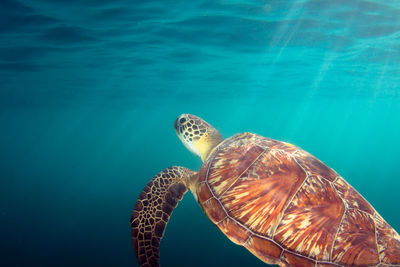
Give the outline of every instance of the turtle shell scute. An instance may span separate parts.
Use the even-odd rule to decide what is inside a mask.
[[[243,246],[260,259],[269,264],[278,264],[282,266],[378,266],[379,264],[400,265],[400,237],[379,215],[363,197],[332,169],[310,154],[293,145],[249,133],[240,133],[224,141],[216,147],[200,169],[196,189],[198,202],[212,222],[233,242]]]

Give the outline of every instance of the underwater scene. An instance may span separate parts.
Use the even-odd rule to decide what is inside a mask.
[[[198,172],[203,161],[184,146],[175,133],[174,123],[179,114],[195,114],[214,126],[224,139],[241,132],[248,132],[293,144],[307,151],[332,168],[357,190],[396,231],[400,232],[400,5],[400,1],[346,0],[325,1],[321,0],[192,0],[105,1],[101,0],[1,0],[0,8],[0,266],[139,266],[132,244],[130,218],[138,196],[153,176],[169,166],[182,166]],[[187,193],[173,211],[160,245],[160,264],[165,267],[204,266],[268,266],[246,249],[231,242],[207,217],[191,193]]]

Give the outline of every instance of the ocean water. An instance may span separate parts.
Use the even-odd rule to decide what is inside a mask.
[[[0,8],[0,266],[138,266],[132,249],[129,220],[136,198],[151,177],[168,166],[179,165],[198,170],[202,163],[180,143],[173,129],[174,119],[183,112],[200,116],[216,127],[225,138],[243,130],[292,143],[308,151],[333,168],[355,187],[396,230],[400,232],[400,170],[399,165],[400,135],[400,7],[399,1],[343,1],[302,0],[298,1],[225,0],[162,1],[90,0],[71,1],[58,0],[1,0]],[[189,192],[174,211],[161,244],[161,266],[267,266],[243,248],[233,244],[208,220]]]

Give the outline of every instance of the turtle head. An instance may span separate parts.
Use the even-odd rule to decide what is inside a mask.
[[[217,145],[223,141],[221,134],[212,126],[202,119],[196,116],[188,114],[182,114],[175,120],[174,127],[177,134],[182,143],[194,154],[200,157],[203,162],[207,159],[210,153]]]

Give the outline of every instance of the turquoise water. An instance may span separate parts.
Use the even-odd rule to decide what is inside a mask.
[[[310,152],[333,168],[361,193],[396,230],[400,231],[399,203],[400,199],[399,139],[400,121],[400,4],[396,1],[249,1],[229,0],[201,1],[122,1],[82,0],[78,2],[47,0],[1,0],[0,8],[0,246],[2,266],[138,266],[131,245],[129,220],[136,198],[151,177],[168,166],[179,165],[198,170],[202,163],[180,143],[173,129],[174,120],[181,113],[196,114],[214,125],[225,138],[242,131],[248,131],[295,144]],[[209,222],[191,195],[187,194],[172,216],[161,245],[161,266],[266,266],[244,249],[233,244]]]

